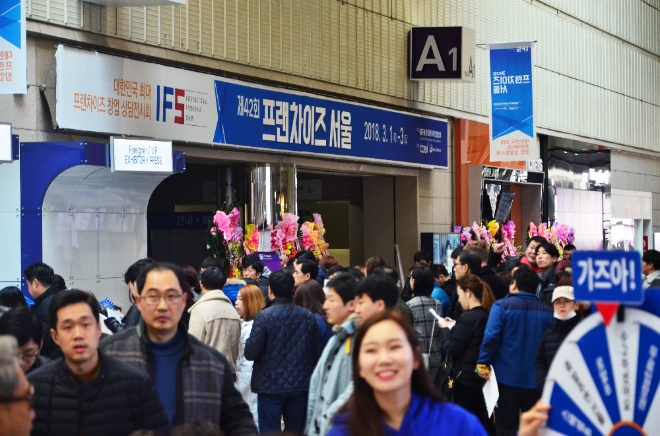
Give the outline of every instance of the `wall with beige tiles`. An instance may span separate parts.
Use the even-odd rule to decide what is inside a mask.
[[[660,160],[639,154],[612,151],[611,156],[611,183],[612,189],[617,189],[635,191],[648,192],[652,193],[652,224],[654,232],[660,232]]]

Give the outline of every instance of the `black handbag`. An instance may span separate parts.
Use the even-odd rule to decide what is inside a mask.
[[[440,368],[436,376],[435,383],[438,388],[449,401],[453,402],[454,394],[454,389],[456,380],[460,375],[462,371],[456,371],[453,367],[453,363],[452,358],[449,352],[449,339],[443,342],[441,347],[443,358],[441,362]]]

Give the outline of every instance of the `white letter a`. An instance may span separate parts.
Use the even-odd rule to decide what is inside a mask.
[[[439,71],[445,71],[445,68],[441,58],[437,44],[433,35],[429,35],[425,44],[423,51],[415,71],[422,71],[423,67],[428,64],[436,64]],[[428,58],[429,50],[431,50],[433,54],[433,58]]]

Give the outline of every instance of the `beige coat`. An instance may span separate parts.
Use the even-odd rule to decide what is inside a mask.
[[[241,329],[241,320],[230,300],[222,290],[214,290],[206,293],[188,310],[190,314],[189,333],[204,343],[216,349],[226,357],[233,373],[236,372],[236,363],[239,353],[239,348]]]

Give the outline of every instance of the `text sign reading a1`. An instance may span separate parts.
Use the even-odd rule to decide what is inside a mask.
[[[445,79],[460,80],[473,83],[475,79],[475,30],[463,27],[413,27],[409,34],[410,49],[409,54],[409,76],[411,80],[438,79]]]
[[[117,138],[111,138],[112,155],[112,171],[173,173],[172,146],[171,142]]]
[[[629,252],[619,251],[576,251],[572,257],[575,298],[578,301],[617,302],[640,304],[644,301],[644,292],[641,277],[641,262],[639,253],[633,251]]]

